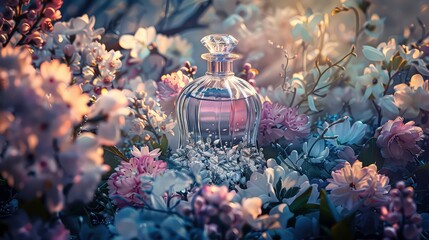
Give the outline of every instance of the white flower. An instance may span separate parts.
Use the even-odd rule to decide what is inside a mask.
[[[257,197],[261,198],[264,205],[273,202],[282,202],[289,205],[298,197],[305,192],[308,188],[312,188],[312,192],[308,202],[316,202],[318,197],[317,185],[313,184],[311,186],[306,175],[301,175],[297,172],[287,168],[278,165],[274,159],[270,159],[266,162],[268,167],[263,173],[255,172],[251,175],[250,179],[247,183],[247,189],[242,189],[237,186],[238,190],[238,197],[244,198]]]
[[[341,123],[334,124],[336,125],[331,126],[325,134],[325,136],[330,137],[337,136],[337,138],[327,140],[336,145],[348,145],[357,144],[361,141],[364,136],[366,131],[367,125],[360,121],[356,121],[351,127],[351,119],[349,118]],[[323,125],[324,128],[328,127],[329,124],[326,121]],[[321,131],[319,128],[319,134]]]
[[[423,77],[419,74],[414,74],[411,79],[409,85],[403,83],[399,84],[394,87],[395,91],[394,96],[395,103],[397,107],[401,110],[401,115],[406,118],[414,118],[418,116],[421,110],[429,111],[429,93],[428,80],[424,81]]]
[[[377,99],[378,98],[382,96],[385,90],[385,86],[387,85],[389,78],[387,71],[382,69],[380,65],[376,65],[370,64],[369,67],[365,68],[364,71],[364,75],[363,75],[358,78],[358,82],[356,84],[356,88],[358,89],[362,89],[360,88],[365,87],[365,92],[363,98],[363,99],[367,99],[371,96],[372,96]]]
[[[166,170],[165,172],[161,174],[156,177],[153,183],[153,191],[152,189],[153,194],[157,195],[158,196],[162,196],[166,192],[170,195],[185,189],[189,187],[192,183],[193,182],[191,178],[187,175],[181,172],[180,172],[173,170]]]
[[[366,58],[371,61],[384,61],[385,63],[389,63],[397,52],[398,47],[394,38],[392,38],[387,44],[384,42],[381,43],[375,48],[371,46],[367,46],[367,45],[363,46],[363,53]]]
[[[77,18],[73,18],[68,22],[58,22],[54,25],[54,29],[52,33],[55,36],[59,37],[60,39],[64,36],[74,36],[75,40],[74,39],[73,45],[80,51],[82,51],[84,47],[91,43],[92,41],[97,39],[101,39],[101,34],[103,34],[105,29],[101,28],[94,30],[95,22],[95,17],[93,16],[89,18],[87,14]]]
[[[390,185],[388,185],[389,179],[385,176],[377,174],[377,168],[373,163],[367,167],[362,167],[362,162],[356,160],[352,167],[349,162],[345,162],[343,168],[332,173],[332,179],[328,179],[329,185],[325,188],[331,191],[330,197],[334,204],[342,206],[349,210],[351,210],[358,206],[361,201],[370,206],[377,205],[386,201],[388,198],[387,194],[390,189]]]
[[[125,122],[124,116],[130,113],[128,109],[127,110],[128,101],[121,91],[113,89],[100,97],[90,109],[89,118],[101,117],[106,119],[98,123],[97,135],[100,142],[105,145],[114,145],[120,138],[120,133],[119,129]]]
[[[381,108],[381,112],[384,120],[393,119],[397,117],[400,113],[398,108],[395,102],[394,96],[392,95],[386,95],[377,99],[377,105]]]
[[[156,35],[156,31],[154,27],[153,27],[146,28],[139,28],[134,35],[123,35],[119,40],[119,44],[122,48],[127,49],[131,49],[130,56],[134,58],[144,59],[144,58],[148,56],[150,52],[148,48],[149,44],[151,44],[154,40]]]
[[[423,59],[419,58],[423,55],[423,52],[415,48],[411,49],[410,50],[408,46],[403,45],[403,46],[399,48],[399,52],[401,57],[405,60],[407,61],[407,65],[413,65],[417,70],[417,71],[426,76],[429,75],[429,70],[426,66],[426,64]]]
[[[172,37],[168,37],[160,34],[158,34],[156,38],[156,42],[158,51],[174,61],[173,66],[181,64],[187,60],[191,60],[193,51],[192,46],[186,39],[182,38],[178,35]]]
[[[382,33],[384,29],[384,24],[385,18],[380,18],[377,14],[373,14],[371,17],[371,19],[365,22],[363,28],[364,26],[364,32],[369,36],[374,38],[378,38]]]
[[[302,147],[304,155],[304,158],[307,158],[310,162],[315,163],[320,163],[324,161],[329,154],[329,148],[325,146],[325,140],[322,139],[320,140],[317,139],[319,138],[313,137],[308,140],[308,141],[304,143]]]
[[[297,17],[291,19],[290,23],[293,27],[292,32],[293,37],[297,40],[301,40],[307,43],[313,43],[314,39],[314,38],[319,37],[320,31],[319,33],[318,24],[323,21],[324,16],[320,14],[311,14],[313,15],[305,16],[295,16]]]

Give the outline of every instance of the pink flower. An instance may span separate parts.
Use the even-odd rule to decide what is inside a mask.
[[[276,103],[264,102],[261,117],[261,121],[259,127],[259,140],[262,145],[265,145],[280,139],[283,137],[288,141],[292,141],[299,138],[303,138],[307,136],[310,131],[310,127],[308,123],[308,117],[304,114],[299,114],[297,108],[287,107],[283,106]]]
[[[148,147],[143,147],[140,151],[134,146],[132,153],[134,157],[129,160],[129,162],[123,161],[121,163],[116,169],[115,167],[116,172],[111,175],[108,180],[109,196],[114,199],[114,200],[119,207],[123,207],[127,205],[132,205],[143,206],[147,198],[145,190],[148,186],[153,184],[150,179],[164,172],[167,168],[167,164],[160,160],[156,160],[159,155],[159,148],[149,152]]]
[[[389,178],[383,175],[378,174],[376,165],[372,164],[366,167],[362,167],[362,162],[356,160],[351,166],[349,162],[345,162],[344,167],[331,173],[333,179],[328,179],[329,184],[326,188],[326,190],[331,190],[330,199],[331,197],[333,204],[340,205],[349,210],[351,210],[356,207],[362,201],[365,206],[378,206],[384,204],[388,198],[387,194],[390,189]]]
[[[191,80],[185,75],[180,71],[178,71],[171,74],[163,75],[160,82],[158,82],[158,88],[157,95],[160,100],[160,103],[163,110],[167,115],[171,114],[175,117],[175,111],[176,101],[178,96],[181,91]]]
[[[414,121],[407,122],[405,125],[403,122],[404,119],[402,117],[398,117],[394,120],[390,120],[382,126],[380,134],[377,139],[377,145],[381,147],[381,152],[383,157],[387,159],[391,160],[390,164],[405,166],[408,161],[412,161],[415,156],[421,153],[421,148],[415,142],[422,140],[423,135],[423,131],[420,127],[414,126]]]

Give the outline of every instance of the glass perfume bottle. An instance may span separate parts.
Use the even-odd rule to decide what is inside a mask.
[[[177,106],[177,112],[180,134],[179,147],[184,147],[190,142],[202,141],[226,147],[231,147],[242,142],[245,146],[252,147],[256,146],[258,128],[260,120],[261,106],[261,102],[254,87],[244,80],[235,76],[233,72],[233,61],[239,58],[239,56],[231,52],[238,42],[235,38],[229,35],[216,34],[203,37],[201,42],[210,52],[202,55],[203,59],[207,60],[207,71],[205,75],[195,80],[186,86],[182,91],[178,99]]]

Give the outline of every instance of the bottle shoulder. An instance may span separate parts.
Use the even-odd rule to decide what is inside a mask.
[[[247,98],[254,96],[258,98],[257,93],[253,86],[243,79],[237,77],[233,75],[227,76],[205,75],[196,79],[183,89],[182,94],[187,96],[196,98],[214,100],[226,100],[231,99],[231,100]]]

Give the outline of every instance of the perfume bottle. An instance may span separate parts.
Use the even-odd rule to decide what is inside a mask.
[[[188,84],[182,91],[178,99],[177,106],[177,112],[180,134],[179,147],[184,147],[190,142],[203,141],[206,143],[214,144],[218,147],[232,147],[242,142],[245,146],[252,147],[256,146],[258,128],[260,120],[261,108],[261,102],[254,87],[244,80],[235,76],[233,70],[233,61],[239,58],[239,56],[231,52],[238,42],[235,38],[229,35],[219,34],[209,35],[201,39],[201,43],[210,51],[202,55],[203,59],[207,60],[207,71],[205,75]]]

